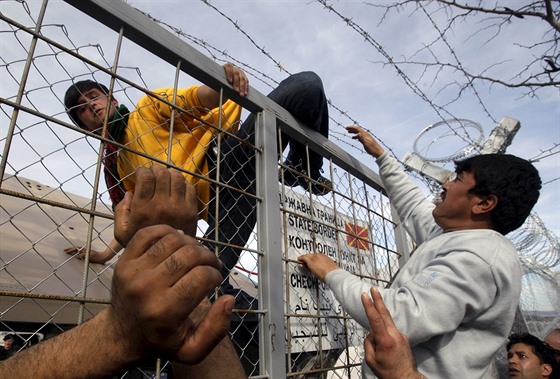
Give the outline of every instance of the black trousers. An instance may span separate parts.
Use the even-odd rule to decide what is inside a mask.
[[[229,273],[237,263],[240,255],[256,224],[256,202],[254,198],[232,189],[220,186],[220,188],[214,188],[209,206],[209,226],[205,234],[206,238],[240,247],[218,246],[219,257],[223,264],[222,276],[226,279],[223,286],[228,286],[227,277]],[[290,112],[297,120],[328,138],[328,105],[321,80],[314,72],[302,72],[291,76],[280,83],[278,87],[271,92],[268,97]],[[240,139],[249,143],[244,143],[234,138],[227,138],[222,141],[218,159],[220,159],[220,168],[219,181],[249,194],[256,194],[256,176],[254,143],[255,139],[255,115],[251,113],[235,134]],[[282,134],[283,151],[289,143],[290,147],[288,157],[292,162],[305,161],[305,146],[298,141],[284,134]],[[311,173],[322,168],[323,158],[315,152],[310,152],[309,156]],[[215,246],[209,242],[209,248],[214,251]],[[216,202],[216,193],[219,189],[219,198]],[[218,227],[216,228],[216,213]]]

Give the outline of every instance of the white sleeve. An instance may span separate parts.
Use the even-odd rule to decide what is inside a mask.
[[[457,329],[462,322],[476,316],[480,311],[489,307],[496,295],[497,290],[490,267],[475,255],[465,252],[449,253],[454,257],[433,259],[430,265],[398,288],[380,288],[381,295],[399,330],[408,336],[412,347],[437,335],[441,335]],[[328,274],[325,281],[345,310],[363,327],[369,331],[370,326],[361,301],[361,293],[369,293],[371,285],[364,282],[358,277],[340,268]]]
[[[358,322],[365,330],[370,330],[369,322],[364,310],[360,295],[365,291],[369,295],[372,285],[363,281],[358,277],[342,269],[337,269],[328,273],[325,279],[325,282],[332,291],[335,297],[352,318]]]

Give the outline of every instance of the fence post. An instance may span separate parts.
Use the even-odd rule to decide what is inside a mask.
[[[258,217],[257,230],[259,245],[259,249],[262,253],[261,263],[259,267],[259,304],[264,313],[264,318],[260,324],[260,344],[261,372],[272,378],[286,377],[286,348],[284,324],[283,268],[282,253],[278,173],[277,135],[276,118],[272,112],[268,111],[259,112],[256,123],[255,140],[256,147],[262,151],[257,154],[256,164],[257,180],[257,195],[263,200],[258,206]]]

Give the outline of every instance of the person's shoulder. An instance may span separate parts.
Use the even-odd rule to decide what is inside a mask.
[[[141,103],[148,101],[152,101],[160,99],[167,99],[173,96],[174,93],[176,93],[180,96],[196,90],[201,86],[197,85],[187,86],[188,87],[179,88],[175,91],[174,87],[160,87],[152,90],[148,93],[143,94],[140,98],[138,102]]]
[[[496,231],[489,229],[468,229],[453,232],[443,233],[438,237],[443,239],[439,242],[446,247],[442,250],[447,253],[458,252],[464,252],[475,256],[486,262],[488,265],[505,264],[509,262],[514,265],[518,264],[517,250],[511,241]]]
[[[513,274],[520,272],[520,263],[517,249],[513,243],[508,238],[493,230],[489,229],[472,230],[470,233],[464,233],[463,237],[458,242],[470,246],[470,250],[489,265],[493,271],[502,271]]]
[[[463,243],[468,240],[471,244],[478,245],[482,244],[488,247],[496,245],[498,246],[505,247],[514,248],[514,247],[510,240],[501,234],[492,229],[464,229],[441,234],[449,236],[452,241]]]

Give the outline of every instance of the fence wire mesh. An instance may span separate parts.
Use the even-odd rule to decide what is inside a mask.
[[[364,280],[380,286],[388,285],[398,270],[400,258],[396,229],[387,198],[358,172],[343,168],[331,157],[325,158],[322,175],[336,186],[329,192],[303,169],[297,173],[284,164],[286,153],[278,160],[278,179],[264,184],[275,187],[279,198],[267,198],[251,188],[256,180],[235,170],[269,151],[277,152],[274,138],[261,147],[250,138],[238,142],[244,149],[228,150],[223,145],[238,138],[231,133],[240,125],[226,105],[207,114],[200,105],[190,107],[188,87],[200,84],[178,60],[172,64],[139,46],[65,3],[10,1],[2,3],[0,37],[3,46],[0,67],[2,78],[0,113],[2,154],[1,177],[0,332],[17,334],[23,349],[90,319],[110,301],[112,271],[121,249],[112,242],[113,207],[109,192],[117,185],[133,189],[135,166],[157,164],[178,168],[190,181],[209,188],[210,198],[199,197],[200,220],[196,236],[215,250],[230,249],[241,257],[233,263],[228,278],[237,300],[231,330],[232,340],[250,377],[269,377],[273,371],[265,356],[277,356],[286,377],[329,378],[360,378],[361,348],[365,332],[342,309],[330,292],[296,262],[301,253],[324,253]],[[85,79],[108,86],[108,99],[132,109],[138,128],[130,131],[126,144],[106,133],[108,119],[99,124],[100,131],[87,131],[73,124],[65,110],[64,94],[70,86]],[[271,268],[282,274],[283,303],[271,304],[263,287],[281,286],[262,273],[263,261],[275,254],[282,256],[281,265]],[[264,230],[258,226],[266,220],[250,220],[253,207],[268,204],[279,204],[273,217],[280,219],[281,230]],[[149,361],[121,377],[165,377],[170,371],[168,362]],[[107,144],[117,148],[120,182],[104,181],[104,162],[110,155]],[[281,314],[283,322],[273,333],[264,321],[272,314]],[[274,333],[284,335],[285,347],[274,346],[262,336]],[[246,204],[235,209],[236,214],[221,201],[226,194]],[[199,156],[192,153],[192,144],[214,144]],[[266,239],[281,240],[281,251],[267,250]],[[65,16],[79,20],[80,30],[70,30],[65,24]],[[228,219],[234,215],[233,230],[224,230],[222,211]],[[166,124],[151,120],[154,111],[165,116]],[[242,176],[238,182],[229,181],[223,172]],[[251,166],[257,180],[263,173]],[[210,130],[212,134],[197,134],[197,130]],[[243,108],[242,121],[251,113]],[[291,187],[285,176],[295,177]],[[75,112],[82,112],[84,107],[78,103]],[[87,90],[77,95],[89,97]]]

